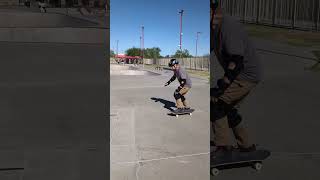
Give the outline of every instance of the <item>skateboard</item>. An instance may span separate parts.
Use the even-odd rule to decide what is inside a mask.
[[[194,109],[188,109],[190,110],[186,110],[180,113],[175,113],[173,110],[170,114],[169,112],[168,115],[175,116],[178,118],[180,114],[181,115],[185,115],[189,114],[191,117],[192,113],[193,111],[194,113]]]
[[[219,170],[241,167],[251,166],[253,168],[258,171],[262,169],[262,161],[269,157],[271,154],[271,152],[267,150],[261,149],[262,150],[258,150],[251,152],[240,152],[237,150],[230,152],[230,155],[228,152],[228,155],[224,155],[224,157],[218,157],[220,156],[215,157],[211,155],[210,156],[210,171],[213,176],[217,176],[219,174]]]

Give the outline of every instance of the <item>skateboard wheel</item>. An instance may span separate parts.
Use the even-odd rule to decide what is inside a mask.
[[[219,174],[219,170],[217,168],[213,168],[211,171],[211,172],[213,176],[217,176]]]
[[[177,119],[179,116],[180,115],[176,115]]]
[[[190,113],[190,116],[192,116],[192,113]]]
[[[262,163],[258,162],[256,163],[254,163],[253,168],[258,171],[262,169]]]

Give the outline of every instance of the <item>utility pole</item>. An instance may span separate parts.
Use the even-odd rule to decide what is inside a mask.
[[[118,46],[119,40],[117,40],[116,53],[118,56]]]
[[[142,34],[141,38],[142,44],[141,42],[142,50],[142,55],[143,69],[144,67],[144,27],[143,24],[141,28]]]
[[[142,58],[142,36],[140,36],[140,55]]]
[[[197,32],[196,37],[196,50],[195,59],[196,57],[195,62],[195,68],[196,70],[197,56],[198,42],[199,34],[201,34],[201,32]],[[202,67],[204,65],[201,65],[201,69]]]
[[[182,19],[184,11],[185,10],[181,10],[180,12],[179,10],[180,18],[180,45],[179,43],[180,49],[180,59],[182,55],[182,34],[183,36],[182,27]]]
[[[201,32],[197,32],[196,37],[196,52],[195,56],[197,57],[197,56],[198,42],[199,34],[201,34]]]
[[[142,59],[142,36],[140,34],[140,56]],[[140,61],[140,60],[139,59],[139,61]]]

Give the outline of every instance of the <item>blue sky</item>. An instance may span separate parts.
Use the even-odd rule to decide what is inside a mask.
[[[196,43],[196,33],[200,31],[198,46],[198,55],[208,54],[210,45],[210,34],[209,23],[210,9],[210,0],[110,0],[111,5],[110,20],[110,48],[116,50],[116,43],[118,39],[119,41],[118,49],[119,53],[124,53],[126,49],[130,48],[134,46],[140,48],[141,25],[145,27],[144,33],[145,38],[144,45],[145,48],[158,47],[162,50],[160,55],[173,55],[179,48],[180,16],[178,12],[182,9],[184,10],[183,21],[183,31],[182,48],[189,50],[190,54],[195,55]]]

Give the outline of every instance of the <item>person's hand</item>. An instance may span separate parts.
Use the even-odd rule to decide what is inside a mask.
[[[168,86],[170,83],[168,81],[167,84],[166,82],[164,86]]]
[[[224,92],[221,88],[215,87],[216,88],[211,88],[210,91],[210,96],[217,98],[221,96]]]
[[[214,103],[218,102],[218,98],[211,96],[210,97],[210,103]]]

